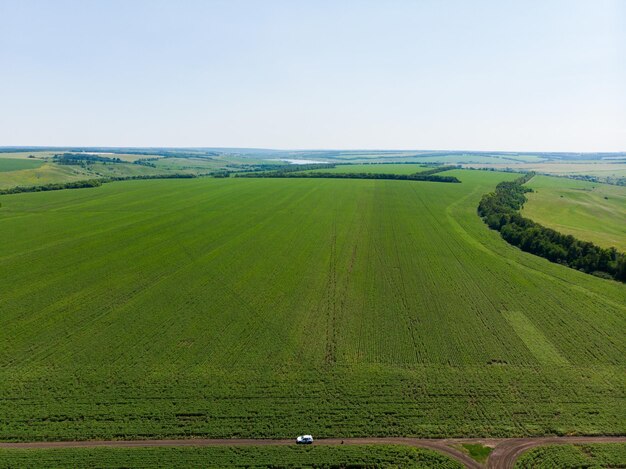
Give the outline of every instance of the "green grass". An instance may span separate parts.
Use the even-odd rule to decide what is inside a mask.
[[[79,165],[59,165],[50,160],[46,161],[31,159],[2,159],[0,153],[0,190],[17,186],[31,186],[107,177],[121,177],[165,175],[175,173],[204,174],[222,168],[225,164],[218,162],[171,158],[164,158],[151,162],[156,167],[134,164],[129,162],[119,163],[91,163],[83,166]],[[3,172],[3,161],[11,161],[5,166],[9,168]],[[134,155],[108,155],[118,157],[131,157]]]
[[[551,342],[526,316],[523,312],[517,311],[507,311],[502,313],[509,324],[515,331],[526,347],[531,352],[538,362],[546,366],[562,366],[567,365],[567,360],[563,358],[555,347]]]
[[[116,468],[121,467],[144,468],[164,467],[175,468],[222,467],[226,468],[239,467],[253,468],[300,467],[330,468],[351,467],[420,468],[460,469],[462,465],[445,456],[430,450],[398,446],[320,446],[298,447],[294,446],[212,447],[96,448],[5,450],[0,449],[0,468],[29,467]]]
[[[34,159],[3,158],[1,153],[0,155],[0,172],[8,172],[12,171],[28,169],[32,169],[40,167],[43,163],[42,161]]]
[[[482,463],[486,462],[489,456],[493,450],[493,448],[479,444],[462,444],[461,447],[475,460]]]
[[[65,166],[47,162],[40,166],[32,169],[24,169],[4,172],[0,172],[0,189],[10,188],[16,186],[24,186],[43,185],[53,183],[61,183],[80,180],[90,179],[94,177],[93,173],[79,166]],[[30,160],[20,160],[24,162]]]
[[[582,240],[591,241],[603,247],[615,247],[623,252],[626,251],[626,187],[586,182],[568,179],[543,176],[536,176],[526,185],[535,191],[527,194],[528,200],[523,209],[523,214],[533,220],[564,233],[573,235]]]
[[[550,445],[533,448],[520,456],[515,465],[515,469],[530,469],[601,468],[626,468],[626,444],[616,443],[603,443],[601,444],[569,445]]]
[[[0,197],[0,277],[3,283],[0,303],[0,440],[214,436],[218,437],[289,437],[308,432],[318,437],[379,436],[509,436],[578,433],[626,433],[623,406],[626,394],[626,287],[554,264],[509,246],[475,214],[480,196],[514,174],[452,170],[463,184],[376,180],[290,179],[216,179],[125,181],[90,189],[9,195]]]

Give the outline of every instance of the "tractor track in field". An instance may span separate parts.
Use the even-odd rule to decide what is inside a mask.
[[[625,443],[626,437],[595,436],[583,437],[547,437],[499,439],[495,438],[471,438],[425,439],[398,437],[335,438],[315,440],[315,445],[339,446],[344,445],[400,445],[434,450],[451,458],[470,469],[506,469],[513,468],[518,457],[526,451],[537,446],[560,444]],[[114,447],[121,448],[148,447],[215,446],[265,446],[269,445],[286,446],[295,444],[293,439],[195,439],[113,440],[56,441],[26,442],[0,442],[0,449],[38,449],[71,448]],[[481,444],[494,448],[485,464],[479,463],[457,447],[463,444]]]

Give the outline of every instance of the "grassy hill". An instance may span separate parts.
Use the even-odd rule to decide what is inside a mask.
[[[626,252],[626,187],[544,176],[536,176],[526,185],[535,191],[528,194],[528,201],[523,210],[525,216],[563,233],[571,234],[582,240],[591,241],[603,247],[614,247],[623,252]]]
[[[28,169],[17,169],[0,173],[0,189],[6,189],[18,186],[34,186],[55,183],[63,183],[73,181],[92,179],[95,175],[90,171],[78,166],[63,166],[48,162]],[[16,160],[26,162],[30,160]],[[43,162],[35,160],[39,163]]]
[[[227,165],[235,163],[235,159],[231,158],[220,159],[202,158],[163,157],[158,155],[113,153],[70,153],[77,160],[71,164],[64,164],[58,159],[69,153],[59,152],[38,152],[0,153],[0,190],[18,186],[29,187],[105,178],[121,178],[166,176],[174,174],[188,174],[201,175],[224,169]],[[100,158],[100,160],[91,161],[83,158]]]
[[[91,189],[10,195],[0,197],[0,277],[4,282],[0,308],[0,440],[152,437],[157,436],[214,436],[287,437],[306,432],[322,437],[381,435],[451,436],[626,433],[623,402],[626,397],[626,288],[620,284],[590,276],[522,252],[504,242],[475,213],[480,196],[514,174],[452,170],[463,184],[378,180],[290,179],[217,179],[126,181]]]

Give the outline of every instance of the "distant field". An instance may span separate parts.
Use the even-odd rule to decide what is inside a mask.
[[[37,168],[41,166],[44,162],[38,160],[32,159],[3,158],[1,153],[0,156],[0,172],[8,172],[12,171]]]
[[[0,158],[25,159],[31,159],[30,156],[40,159],[50,158],[58,152],[54,152],[44,151],[43,152],[37,151],[26,151],[24,152],[0,152]]]
[[[486,155],[464,154],[455,154],[431,156],[427,157],[419,156],[418,159],[425,162],[439,162],[451,164],[487,164],[510,165],[515,165],[525,163],[533,163],[542,161],[545,159],[535,155]]]
[[[626,444],[618,444],[604,443],[602,444],[572,445],[553,445],[534,448],[523,454],[518,460],[515,466],[516,469],[559,469],[582,468],[626,468]]]
[[[350,173],[369,173],[392,174],[412,174],[430,169],[432,169],[432,166],[426,166],[418,164],[352,164],[350,165],[339,165],[331,169],[327,169],[313,170],[312,172]]]
[[[346,446],[342,447],[322,446],[303,447],[289,446],[225,447],[117,448],[84,448],[41,450],[0,450],[0,468],[21,467],[70,467],[74,468],[113,467],[124,467],[143,468],[166,467],[186,468],[215,467],[229,468],[234,467],[257,468],[280,467],[384,467],[462,469],[460,464],[434,451],[398,446],[376,446]]]
[[[132,154],[116,153],[98,152],[94,152],[93,155],[109,158],[118,158],[124,161],[129,162],[133,162],[142,159],[151,159],[156,158],[161,159],[162,157],[161,155],[147,154],[146,155],[140,154]]]
[[[456,152],[441,152],[437,153],[420,151],[379,152],[375,151],[323,151],[321,152],[296,152],[287,154],[286,157],[319,160],[325,160],[337,162],[370,163],[391,162],[437,162],[450,164],[461,163],[504,163],[511,164],[529,162],[538,162],[546,159],[538,155],[472,153]]]
[[[31,186],[107,177],[119,177],[150,176],[185,173],[190,174],[203,174],[224,168],[227,163],[205,159],[165,158],[149,162],[151,165],[134,164],[128,161],[123,163],[95,162],[83,165],[62,165],[54,163],[52,159],[44,160],[23,158],[19,159],[3,159],[0,153],[0,190],[17,186]],[[126,156],[124,155],[106,155],[111,157]]]
[[[215,159],[203,158],[168,158],[153,162],[157,168],[162,168],[180,171],[190,170],[206,172],[212,171],[224,168],[226,164],[223,162]]]
[[[94,163],[89,165],[88,164],[88,169],[96,175],[102,177],[121,177],[142,176],[163,174],[167,172],[162,169],[129,163]]]
[[[601,178],[613,178],[626,177],[626,163],[620,162],[608,162],[605,160],[600,161],[596,160],[597,161],[559,162],[522,163],[518,164],[505,162],[491,162],[494,164],[468,164],[468,166],[476,167],[500,169],[511,168],[517,170],[530,171],[558,175],[586,175],[595,176]]]
[[[534,220],[564,233],[573,235],[580,239],[590,241],[604,247],[615,247],[626,253],[626,187],[586,182],[563,178],[536,176],[526,185],[535,191],[527,195],[528,201],[523,209],[524,215]]]
[[[94,178],[94,174],[78,166],[64,166],[51,163],[45,163],[40,166],[32,169],[24,169],[4,172],[0,172],[0,189],[4,189],[16,186],[28,186],[49,184]],[[30,161],[28,160],[18,160],[21,161]]]
[[[367,436],[507,436],[578,433],[626,433],[623,404],[626,398],[626,287],[563,267],[510,247],[475,214],[480,196],[514,174],[452,170],[463,184],[381,180],[211,178],[116,182],[97,188],[0,196],[0,275],[5,285],[0,300],[0,440],[215,436],[219,437],[292,437],[305,431],[320,437]]]
[[[76,153],[81,153],[79,152],[74,152],[60,149],[56,151],[34,151],[12,152],[0,152],[0,159],[4,158],[23,159],[30,159],[31,155],[37,159],[46,159],[51,158],[55,155],[67,152]],[[108,152],[88,152],[85,154],[100,156],[110,158],[119,158],[124,161],[132,162],[139,159],[154,158],[161,158],[161,155],[148,154],[144,155],[136,154],[114,153]]]

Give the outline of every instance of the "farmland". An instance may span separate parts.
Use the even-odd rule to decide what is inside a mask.
[[[23,467],[61,467],[84,468],[130,467],[137,468],[169,467],[186,468],[209,467],[241,467],[252,468],[285,467],[392,467],[420,468],[461,469],[461,465],[438,453],[428,450],[398,446],[379,446],[357,446],[335,447],[330,446],[308,447],[280,446],[236,447],[124,448],[96,448],[28,450],[0,450],[0,468]]]
[[[562,445],[555,445],[533,448],[519,458],[515,466],[516,469],[546,469],[584,467],[602,468],[615,467],[624,467],[626,463],[626,444],[613,444]]]
[[[8,172],[12,171],[37,168],[43,164],[43,162],[31,159],[4,158],[0,157],[0,172]]]
[[[555,161],[552,160],[529,163],[521,162],[516,163],[511,161],[503,162],[486,162],[479,164],[464,164],[465,167],[476,168],[487,168],[499,170],[512,169],[518,171],[533,171],[540,174],[560,176],[579,177],[591,177],[600,182],[607,182],[613,184],[619,184],[623,186],[626,179],[626,163],[622,160],[615,160],[571,161],[567,160],[563,161]]]
[[[0,172],[0,189],[5,189],[17,186],[31,186],[48,184],[53,183],[61,183],[73,181],[90,179],[94,175],[83,168],[76,166],[63,166],[46,162],[38,166],[27,169],[17,169],[9,171]],[[20,161],[30,161],[25,159]]]
[[[105,178],[122,178],[180,174],[205,174],[209,172],[222,169],[236,161],[233,157],[223,160],[208,158],[185,158],[176,156],[168,157],[146,153],[133,154],[129,153],[91,152],[81,152],[69,153],[77,158],[76,164],[59,164],[58,156],[67,152],[61,149],[55,152],[45,151],[0,152],[0,190],[18,186],[29,187]],[[81,157],[85,158],[94,157],[103,161],[80,160]]]
[[[287,179],[208,179],[116,182],[92,189],[9,195],[0,197],[0,275],[5,285],[0,305],[0,439],[15,440],[168,437],[287,437],[306,432],[321,437],[366,436],[512,436],[554,434],[624,434],[626,387],[626,290],[622,284],[590,276],[519,251],[486,227],[475,211],[481,195],[516,175],[452,169],[462,184],[383,180]]]
[[[582,240],[591,241],[603,247],[614,247],[625,253],[626,249],[626,187],[580,181],[570,179],[541,176],[536,176],[526,185],[535,191],[528,194],[528,200],[523,210],[524,215],[538,222],[564,233],[573,235]]]

